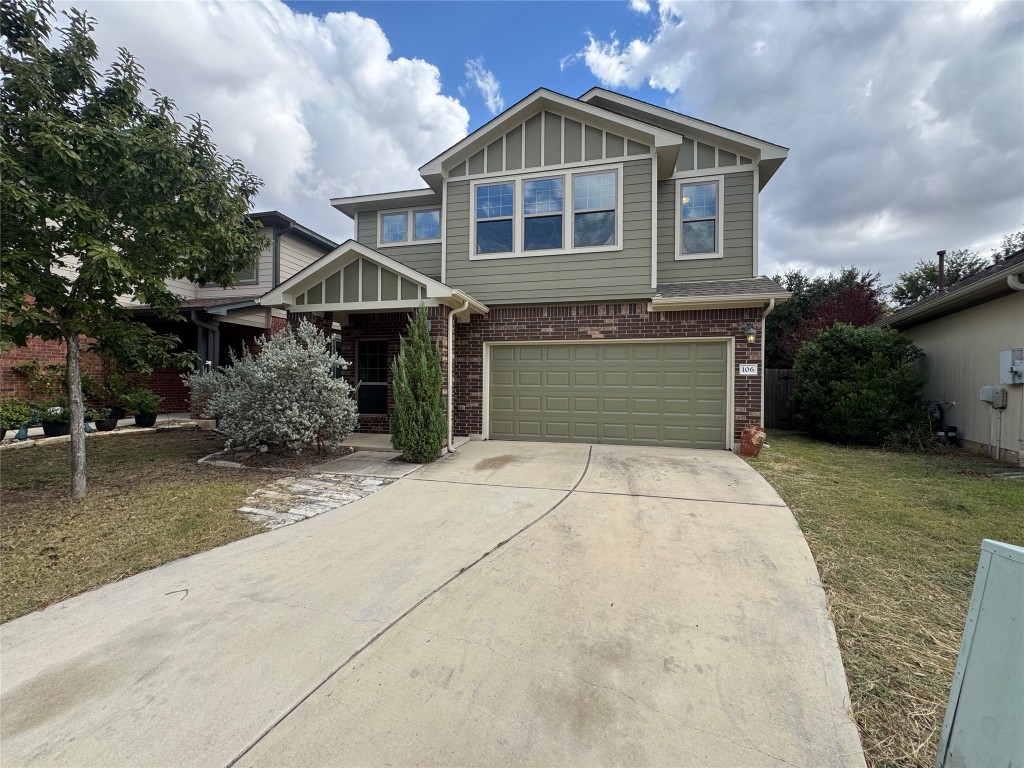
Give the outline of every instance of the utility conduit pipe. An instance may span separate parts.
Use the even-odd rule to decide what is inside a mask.
[[[448,315],[447,360],[447,449],[449,453],[454,453],[453,440],[454,435],[453,404],[454,382],[453,378],[454,368],[454,324],[457,316],[469,310],[470,302],[466,299],[462,307],[457,310],[450,311]]]

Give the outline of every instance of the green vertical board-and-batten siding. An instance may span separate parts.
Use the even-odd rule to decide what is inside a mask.
[[[594,252],[568,251],[563,254],[470,260],[470,182],[447,183],[447,224],[446,237],[447,259],[446,284],[465,291],[478,300],[487,303],[541,303],[553,301],[577,301],[642,298],[651,296],[652,172],[650,158],[623,162],[622,250]]]
[[[754,181],[752,172],[729,173],[724,176],[724,192],[722,200],[723,256],[718,258],[675,260],[679,246],[676,242],[676,218],[678,211],[676,200],[677,179],[659,181],[658,191],[658,283],[664,283],[752,277],[753,271],[753,211]]]
[[[440,242],[378,248],[377,235],[378,211],[359,212],[356,236],[357,241],[431,278],[439,280],[441,276],[441,246]]]

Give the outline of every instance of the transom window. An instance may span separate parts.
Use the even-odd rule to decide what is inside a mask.
[[[381,212],[379,216],[379,245],[399,245],[420,242],[436,241],[440,239],[440,208]]]
[[[474,255],[530,255],[574,249],[615,248],[619,243],[620,190],[618,169],[603,169],[548,176],[534,175],[507,181],[473,184],[474,218]],[[573,216],[565,216],[568,209]]]
[[[721,256],[720,199],[721,179],[702,179],[691,181],[680,182],[679,187],[677,237],[679,258],[707,258]]]

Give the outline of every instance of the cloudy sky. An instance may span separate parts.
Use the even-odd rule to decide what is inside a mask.
[[[133,52],[145,67],[149,85],[175,99],[182,114],[202,113],[223,152],[241,159],[267,183],[257,207],[278,209],[338,241],[351,236],[351,222],[328,206],[329,197],[420,187],[417,167],[541,85],[575,97],[597,84],[789,147],[790,157],[761,195],[761,271],[797,267],[823,272],[850,264],[882,272],[887,281],[940,248],[970,247],[988,254],[1005,233],[1024,229],[1024,2],[745,3],[626,0],[619,2],[140,2],[74,1],[98,20],[97,39],[106,60],[121,45]]]

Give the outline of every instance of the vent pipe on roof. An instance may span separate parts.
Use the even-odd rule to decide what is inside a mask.
[[[938,260],[938,290],[942,292],[945,288],[945,262],[946,250],[941,250],[937,252]]]

